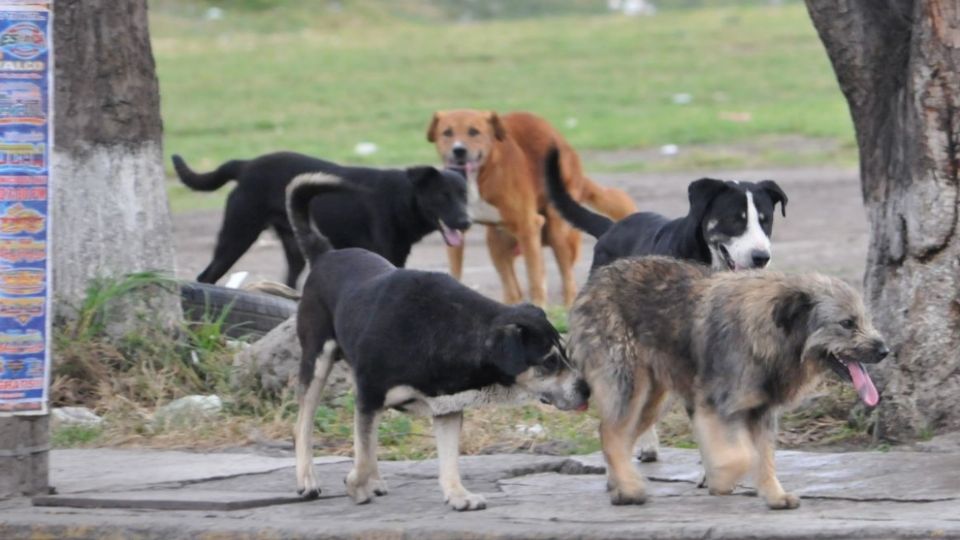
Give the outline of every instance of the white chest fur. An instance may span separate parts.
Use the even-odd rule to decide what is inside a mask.
[[[454,394],[430,397],[409,386],[399,386],[391,389],[386,393],[385,408],[401,405],[404,410],[416,414],[428,416],[438,416],[462,411],[468,408],[479,407],[490,405],[520,404],[531,400],[533,396],[516,386],[509,387],[494,385],[475,390],[470,390]]]
[[[498,209],[481,198],[477,181],[478,171],[471,171],[468,175],[467,182],[468,192],[467,196],[468,206],[468,212],[473,222],[486,225],[498,225],[503,223]]]

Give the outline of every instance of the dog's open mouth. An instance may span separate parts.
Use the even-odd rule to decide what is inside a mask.
[[[463,231],[451,228],[445,225],[442,220],[438,220],[439,228],[445,242],[449,246],[456,247],[462,245],[464,237]]]
[[[729,270],[734,271],[736,270],[736,265],[726,247],[720,243],[716,243],[717,251],[721,254],[721,258],[724,264]]]
[[[844,360],[837,356],[831,354],[831,359],[830,366],[841,378],[850,381],[853,385],[861,400],[869,407],[873,407],[877,405],[879,401],[879,393],[862,363],[850,360]]]
[[[466,160],[452,159],[445,162],[444,167],[449,170],[452,170],[461,174],[464,178],[469,180],[470,176],[479,169],[478,160]]]

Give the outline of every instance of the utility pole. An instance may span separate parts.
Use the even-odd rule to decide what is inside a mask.
[[[52,152],[52,109],[50,97],[53,87],[51,3],[40,0],[0,0],[0,498],[41,493],[48,490],[49,420],[47,407],[50,372],[50,311],[49,176],[49,165]]]

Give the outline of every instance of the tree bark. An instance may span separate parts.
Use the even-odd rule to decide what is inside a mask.
[[[69,314],[61,308],[79,305],[89,280],[96,277],[118,276],[136,271],[157,270],[171,274],[174,268],[173,236],[164,182],[158,83],[149,38],[146,0],[66,0],[54,2],[55,106],[55,143],[53,156],[54,254],[54,284],[60,315]],[[159,303],[152,297],[152,316],[172,321],[180,313],[177,296],[163,293]]]
[[[824,44],[850,108],[859,147],[862,193],[872,231],[864,287],[876,324],[890,341],[894,354],[876,369],[883,394],[879,417],[880,435],[891,439],[915,437],[926,432],[960,428],[960,237],[957,230],[960,200],[960,5],[954,0],[806,0],[809,13]]]

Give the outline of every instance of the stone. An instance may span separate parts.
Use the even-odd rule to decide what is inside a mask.
[[[222,400],[217,395],[190,395],[173,401],[159,408],[154,414],[153,423],[158,426],[169,425],[187,425],[199,421],[208,420],[217,416],[222,408]]]
[[[239,352],[234,358],[231,382],[235,388],[261,390],[272,396],[279,396],[286,390],[296,388],[301,358],[301,350],[296,332],[296,315],[276,327],[259,340]],[[345,362],[335,362],[322,395],[323,402],[330,402],[345,395],[353,389],[353,383],[349,368]]]
[[[98,427],[103,424],[103,419],[88,408],[82,407],[69,406],[51,409],[52,427],[56,429],[60,427],[71,426]]]

